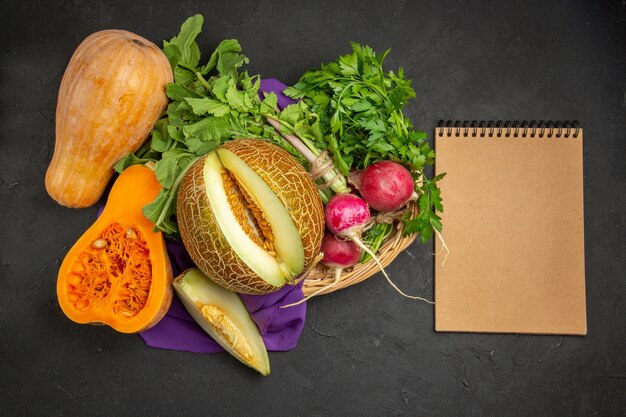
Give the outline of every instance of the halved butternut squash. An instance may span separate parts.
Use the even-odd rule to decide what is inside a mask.
[[[135,333],[153,326],[166,314],[172,299],[172,273],[162,233],[153,231],[154,224],[142,214],[142,208],[156,197],[161,187],[152,169],[141,165],[137,165],[126,168],[113,185],[103,212],[93,225],[85,232],[70,250],[62,262],[57,281],[57,294],[60,306],[67,317],[78,323],[99,323],[108,325],[122,333]]]

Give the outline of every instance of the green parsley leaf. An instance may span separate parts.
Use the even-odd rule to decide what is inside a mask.
[[[242,49],[238,41],[233,39],[228,39],[221,42],[211,56],[207,64],[200,69],[201,74],[204,75],[208,74],[215,67],[220,75],[224,75],[237,76],[237,69],[248,62],[247,58],[240,53]]]
[[[170,188],[175,180],[178,174],[185,167],[186,167],[190,160],[195,158],[195,155],[181,149],[173,149],[162,154],[162,159],[156,162],[155,171],[157,178],[164,188]]]
[[[276,107],[277,107],[278,99],[277,95],[275,93],[271,92],[271,93],[265,95],[260,107],[260,112],[263,113],[272,113],[274,112]]]
[[[245,137],[270,140],[294,155],[306,167],[308,163],[296,148],[305,145],[317,156],[325,149],[331,154],[336,169],[344,175],[380,160],[393,160],[405,164],[414,174],[420,212],[416,217],[405,217],[404,234],[419,233],[423,242],[432,237],[434,230],[441,230],[441,220],[437,213],[444,211],[437,183],[444,175],[428,180],[423,170],[434,163],[435,153],[430,147],[425,133],[415,129],[403,113],[404,105],[416,95],[402,69],[385,72],[381,66],[388,52],[376,54],[370,47],[352,43],[352,53],[341,56],[335,61],[306,72],[295,85],[286,89],[285,94],[300,101],[277,113],[278,98],[273,92],[259,99],[260,76],[248,74],[243,68],[248,62],[238,41],[231,39],[224,40],[218,45],[204,65],[200,65],[201,54],[196,39],[202,30],[203,18],[197,14],[183,23],[179,34],[162,45],[173,69],[175,81],[167,86],[166,92],[171,101],[161,119],[154,125],[151,140],[145,143],[140,150],[121,159],[114,168],[119,172],[133,164],[155,161],[154,170],[163,188],[158,197],[144,208],[144,214],[155,223],[155,228],[175,238],[179,238],[175,216],[178,187],[188,169],[200,157],[229,139]],[[393,227],[389,225],[377,224],[366,232],[364,237],[371,248],[378,248]],[[292,145],[267,122],[266,118],[271,118],[280,124],[281,133],[295,135],[302,143]],[[319,193],[325,201],[331,196],[330,189]]]
[[[220,101],[215,99],[205,98],[185,98],[184,100],[191,106],[192,110],[196,115],[211,114],[217,117],[222,117],[229,113],[231,109],[228,105]]]
[[[223,76],[218,78],[213,82],[212,93],[215,97],[224,103],[228,103],[228,98],[227,100],[226,94],[230,85],[234,85],[234,83],[229,76]]]
[[[234,85],[230,85],[226,93],[226,98],[231,108],[237,111],[242,112],[247,112],[251,111],[254,107],[254,103],[251,97],[246,94],[245,92],[240,90]]]
[[[354,75],[358,74],[358,61],[357,57],[355,53],[346,55],[339,58],[339,65],[341,69],[341,73],[348,76],[350,75]]]
[[[202,95],[184,85],[175,83],[171,83],[167,85],[166,90],[167,96],[171,99],[175,101],[182,101],[187,98],[201,98]]]
[[[194,137],[207,141],[212,140],[220,140],[228,138],[231,125],[230,121],[228,117],[208,117],[193,124],[187,125],[183,127],[183,133],[185,138]]]
[[[122,173],[127,167],[138,164],[144,164],[147,162],[151,161],[151,159],[145,158],[140,158],[132,154],[127,154],[114,165],[114,170],[118,173]]]
[[[187,67],[196,67],[200,59],[200,51],[198,46],[195,41],[196,38],[201,31],[204,19],[202,15],[197,14],[186,20],[181,27],[180,33],[168,42],[164,42],[164,48],[173,68],[181,64]],[[174,52],[174,47],[179,48],[180,56]],[[174,62],[171,61],[174,57]],[[172,56],[168,55],[169,52]]]

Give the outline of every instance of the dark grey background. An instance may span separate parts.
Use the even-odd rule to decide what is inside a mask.
[[[623,1],[576,2],[406,1],[211,2],[207,1],[60,2],[0,1],[0,98],[1,102],[0,199],[0,406],[2,415],[153,415],[416,416],[626,416],[626,263],[625,259],[626,179],[626,6]],[[350,40],[368,43],[379,51],[391,46],[386,68],[404,67],[419,96],[407,106],[414,124],[430,133],[439,119],[579,119],[585,130],[584,153],[588,335],[584,337],[459,334],[438,334],[433,331],[433,308],[401,298],[378,276],[361,285],[309,302],[307,323],[298,348],[288,353],[271,353],[272,375],[263,379],[225,354],[204,355],[148,349],[137,336],[121,335],[107,328],[76,325],[65,318],[58,306],[55,293],[56,272],[66,251],[95,218],[97,207],[75,211],[56,205],[44,191],[44,175],[53,149],[56,94],[62,74],[74,49],[89,33],[106,28],[129,29],[158,43],[175,35],[185,18],[199,11],[207,19],[199,43],[205,55],[223,38],[238,38],[251,61],[249,71],[293,83],[304,70],[348,52]],[[432,245],[414,245],[387,270],[405,291],[432,296],[433,277]]]

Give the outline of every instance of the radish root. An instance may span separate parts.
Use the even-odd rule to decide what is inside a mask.
[[[297,302],[282,306],[279,308],[285,308],[289,307],[296,306],[318,295],[324,291],[334,286],[339,283],[341,275],[343,268],[335,268],[335,274],[333,282],[319,289],[301,300]]]
[[[385,271],[377,256],[361,241],[359,237],[355,235],[351,235],[350,239],[360,247],[364,251],[371,256],[372,259],[374,260],[389,283],[395,290],[403,296],[410,299],[418,300],[434,305],[435,303],[422,297],[416,296],[411,296],[406,294],[396,286],[396,285],[390,278]]]
[[[442,245],[441,249],[440,249],[439,253],[443,252],[445,249],[446,253],[442,262],[441,266],[443,267],[447,258],[450,253],[450,251],[442,235],[437,229],[433,228],[438,238]]]

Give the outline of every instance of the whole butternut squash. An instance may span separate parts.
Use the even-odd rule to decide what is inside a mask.
[[[172,298],[172,273],[162,233],[153,231],[154,225],[142,213],[142,207],[157,197],[161,187],[153,170],[141,165],[135,165],[126,169],[114,183],[102,214],[71,248],[61,264],[57,282],[57,296],[63,312],[72,320],[78,323],[104,323],[121,332],[132,333],[146,329],[157,323],[166,313],[170,306]]]
[[[158,47],[149,41],[131,32],[120,30],[104,30],[90,35],[76,49],[64,74],[59,91],[56,115],[56,139],[54,153],[46,174],[46,188],[50,196],[60,204],[69,207],[78,208],[91,206],[98,201],[113,173],[113,165],[127,153],[136,151],[146,139],[153,125],[167,105],[166,85],[173,81],[173,74],[167,58]]]

